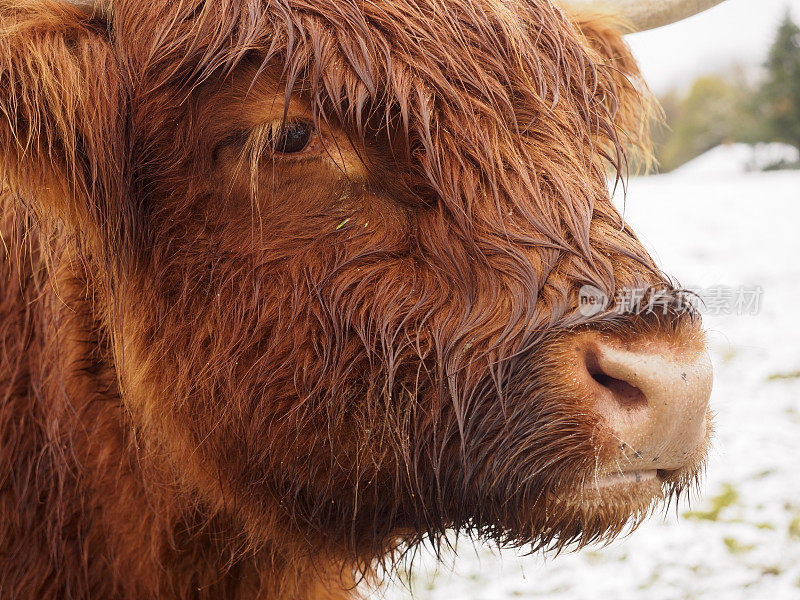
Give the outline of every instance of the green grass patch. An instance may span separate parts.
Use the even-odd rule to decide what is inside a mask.
[[[774,381],[794,379],[800,378],[800,370],[799,370],[789,372],[772,374],[767,377],[767,381]]]
[[[789,525],[788,530],[789,536],[794,539],[800,539],[800,516],[795,516],[792,520]]]
[[[720,515],[723,510],[733,505],[737,502],[739,497],[738,493],[733,485],[729,483],[723,483],[721,492],[707,501],[710,506],[707,510],[701,510],[687,511],[682,514],[684,518],[692,520],[699,520],[718,521]]]
[[[731,537],[724,537],[723,541],[726,547],[731,554],[741,554],[749,551],[755,548],[755,544],[743,544],[735,538]]]

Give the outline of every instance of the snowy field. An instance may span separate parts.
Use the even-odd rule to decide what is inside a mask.
[[[779,600],[800,599],[800,314],[800,171],[761,173],[686,173],[631,180],[625,208],[626,216],[663,267],[686,287],[702,290],[760,286],[764,289],[756,315],[705,314],[704,321],[709,333],[715,371],[712,405],[716,413],[716,439],[700,496],[665,515],[657,515],[631,535],[609,545],[560,556],[524,555],[461,542],[457,557],[437,568],[424,556],[418,558],[411,573],[403,572],[392,587],[373,594],[372,599],[410,600],[409,582],[416,600],[494,600],[522,598],[640,600]]]

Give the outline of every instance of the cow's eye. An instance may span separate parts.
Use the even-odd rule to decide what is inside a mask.
[[[278,123],[271,137],[270,144],[274,152],[285,154],[293,154],[301,152],[309,145],[313,132],[313,126],[309,123],[302,121],[287,121]]]

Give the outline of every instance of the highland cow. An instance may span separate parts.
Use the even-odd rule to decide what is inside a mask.
[[[545,0],[125,0],[90,7],[57,0],[0,0],[0,596],[4,599],[340,599],[356,595],[355,585],[421,542],[439,546],[448,531],[532,549],[570,548],[612,538],[691,485],[701,471],[711,430],[707,407],[711,377],[700,320],[675,283],[662,273],[609,200],[608,174],[623,183],[633,148],[645,149],[651,100],[621,33],[623,21],[571,14]],[[619,309],[620,290],[645,290],[664,310]],[[578,304],[582,286],[593,286],[610,300],[591,315]],[[633,20],[665,18],[651,7]]]

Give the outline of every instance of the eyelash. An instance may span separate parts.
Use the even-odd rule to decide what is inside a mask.
[[[268,144],[273,153],[288,155],[297,154],[302,152],[307,149],[314,135],[315,131],[313,124],[303,120],[288,120],[285,122],[275,122],[271,123],[268,132]]]
[[[212,151],[212,161],[217,162],[220,153],[224,148],[229,147],[239,151],[246,149],[259,155],[266,150],[267,154],[289,157],[303,154],[314,143],[317,132],[312,122],[300,119],[287,119],[286,121],[278,120],[265,124],[253,130],[237,130],[230,133],[217,143]],[[292,139],[287,139],[287,133],[291,133],[294,127],[295,133]]]

